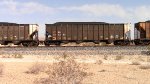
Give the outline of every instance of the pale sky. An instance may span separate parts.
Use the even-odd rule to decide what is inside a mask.
[[[45,23],[52,23],[66,21],[88,21],[92,22],[92,21],[96,22],[100,22],[119,23],[133,23],[141,21],[149,20],[150,16],[150,0],[1,0],[0,5],[0,21],[3,22],[23,23],[39,24],[40,26],[40,30],[39,28],[40,34],[40,36],[44,37],[45,29]]]

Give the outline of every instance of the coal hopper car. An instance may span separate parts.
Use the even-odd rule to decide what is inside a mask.
[[[38,46],[38,25],[36,24],[18,24],[14,23],[0,22],[0,44],[3,45],[8,45],[9,43],[13,43],[15,45],[32,46]]]
[[[53,45],[51,44],[60,45],[62,43],[77,42],[75,43],[89,42],[93,42],[97,44],[101,42],[106,42],[107,44],[114,43],[114,45],[127,45],[129,44],[130,36],[129,34],[130,24],[114,24],[102,22],[56,22],[58,23],[50,24],[46,24],[45,44],[46,45]]]
[[[141,22],[135,23],[134,36],[134,41],[135,45],[149,45],[150,43],[150,21],[144,21],[146,22]]]

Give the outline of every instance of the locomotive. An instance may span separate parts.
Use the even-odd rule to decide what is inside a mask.
[[[123,45],[130,45],[131,42],[135,44],[136,45],[149,45],[150,43],[150,21],[144,21],[146,22],[141,22],[135,23],[134,33],[135,39],[133,40],[131,40],[131,33],[130,28],[131,30],[131,24],[129,23],[116,23],[96,22],[57,22],[53,24],[45,24],[46,29],[45,36],[45,40],[44,42],[45,46],[55,45],[59,45],[59,47],[61,43],[66,43],[75,42],[78,44],[84,42],[92,42],[96,44],[98,44],[101,42],[105,42],[106,44]],[[15,45],[22,45],[27,47],[32,46],[38,46],[41,41],[39,41],[38,30],[39,27],[38,24],[20,24],[14,23],[0,22],[0,44],[3,45],[9,45],[7,44],[12,43]]]

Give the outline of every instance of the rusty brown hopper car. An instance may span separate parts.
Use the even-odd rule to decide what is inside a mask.
[[[111,24],[103,22],[58,22],[54,24],[46,24],[46,36],[45,43],[46,45],[57,44],[59,45],[60,43],[77,42],[75,43],[88,42],[95,42],[93,43],[106,42],[107,44],[111,43],[114,43],[116,45],[127,44],[129,43],[129,39],[127,35],[125,34],[128,32],[129,28],[128,24]]]
[[[38,25],[36,24],[21,24],[11,23],[1,22],[0,25],[0,44],[3,45],[7,45],[9,43],[15,43],[13,44],[18,45],[22,44],[24,46],[37,46],[38,44],[38,32],[37,28],[38,30]]]
[[[145,21],[147,22],[141,22],[135,23],[135,31],[134,29],[135,37],[135,44],[138,45],[149,45],[150,43],[150,21]]]

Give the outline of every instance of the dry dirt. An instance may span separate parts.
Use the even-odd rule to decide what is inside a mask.
[[[132,61],[135,61],[135,57],[137,61],[144,65],[144,64],[148,64],[150,63],[145,61],[147,61],[147,57],[138,56],[132,57],[125,56],[125,57],[118,60],[117,61],[115,56],[110,56],[105,59],[103,59],[107,57],[101,56],[97,56],[85,57],[87,58],[80,56],[82,57],[76,57],[75,60],[83,65],[86,69],[85,71],[91,74],[83,80],[83,84],[150,84],[150,78],[149,80],[150,74],[150,69],[141,69],[138,67],[142,65],[131,65]],[[39,78],[44,78],[46,75],[44,73],[36,74],[27,74],[26,72],[34,63],[39,62],[46,62],[50,63],[57,62],[57,57],[44,57],[26,56],[22,56],[25,57],[21,59],[17,58],[0,58],[0,62],[4,65],[4,71],[2,75],[0,77],[0,84],[33,84],[34,80],[38,79]],[[98,61],[101,60],[104,62],[101,64],[99,64]],[[49,60],[50,59],[52,60]]]

